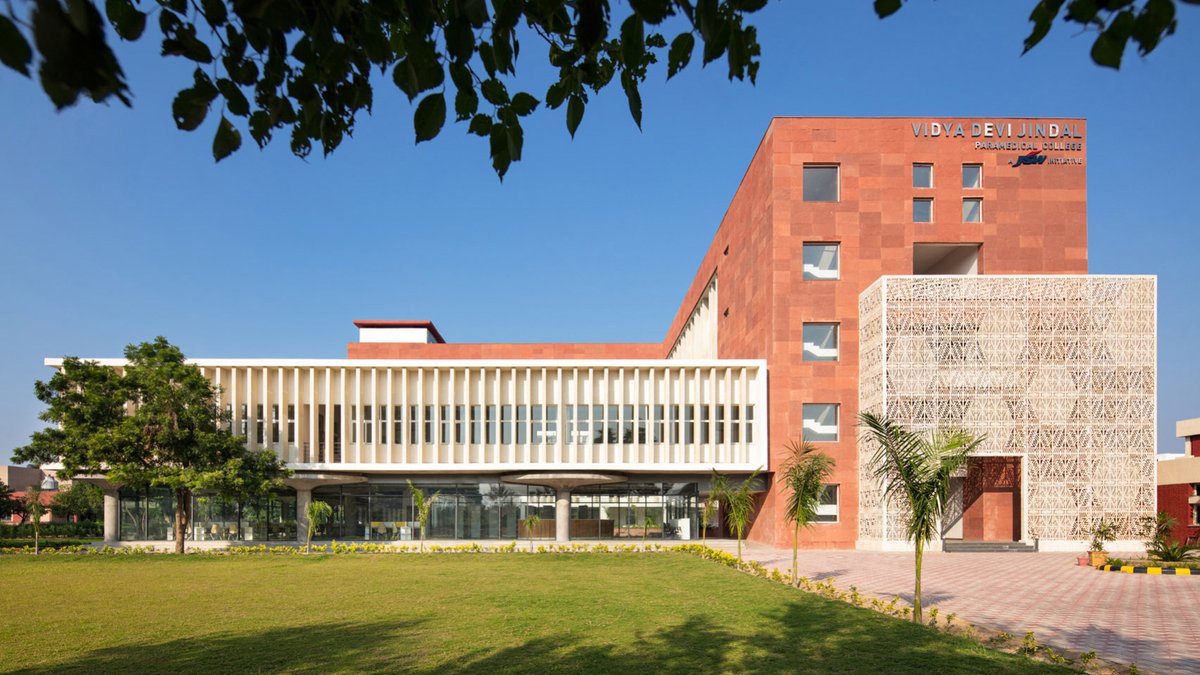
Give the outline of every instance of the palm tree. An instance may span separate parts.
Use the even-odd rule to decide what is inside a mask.
[[[34,550],[35,555],[39,555],[40,523],[41,519],[45,512],[45,506],[41,500],[42,488],[38,485],[33,485],[28,488],[22,500],[25,511],[30,519],[33,528],[35,541]]]
[[[306,541],[306,553],[311,553],[311,540],[317,528],[327,523],[333,514],[333,507],[327,502],[316,500],[312,500],[307,504],[306,513],[308,523]]]
[[[644,516],[643,525],[643,531],[642,546],[644,550],[645,548],[646,537],[649,529],[657,525],[657,521],[653,515],[648,514]]]
[[[933,539],[947,506],[951,476],[966,464],[968,457],[986,438],[958,430],[934,429],[927,438],[886,417],[864,412],[859,415],[860,424],[864,429],[867,437],[879,446],[872,463],[875,476],[884,484],[884,500],[898,493],[909,511],[905,537],[915,544],[914,622],[922,623],[921,588],[922,561],[925,545]]]
[[[755,480],[761,469],[756,469],[750,476],[736,486],[731,485],[725,476],[713,472],[712,485],[712,491],[713,497],[725,503],[726,519],[727,525],[734,531],[737,541],[738,560],[741,561],[742,553],[742,541],[745,530],[753,518],[754,506],[754,497],[752,489]]]
[[[530,541],[530,551],[533,551],[534,531],[540,524],[542,519],[537,513],[531,510],[525,518],[524,522]]]
[[[440,495],[440,491],[433,494],[427,498],[422,490],[414,486],[409,479],[408,484],[413,496],[413,501],[417,510],[420,529],[420,552],[423,552],[423,547],[426,536],[427,526],[433,504]]]
[[[794,526],[792,580],[793,586],[798,581],[798,539],[800,528],[809,526],[815,520],[825,486],[832,474],[835,462],[832,458],[820,452],[812,444],[793,441],[786,446],[792,455],[784,466],[780,478],[783,485],[791,492],[786,505],[786,517]]]
[[[705,501],[699,512],[701,523],[702,544],[706,546],[706,535],[709,523],[716,517],[718,502],[714,496],[710,495]]]

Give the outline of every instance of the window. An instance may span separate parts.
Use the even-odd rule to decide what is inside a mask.
[[[932,188],[933,168],[933,164],[913,164],[912,185],[913,188]]]
[[[981,188],[982,170],[982,165],[976,164],[964,164],[962,167],[962,187],[965,189],[977,189]]]
[[[933,200],[928,198],[915,198],[913,201],[913,223],[929,223],[933,222]]]
[[[977,223],[982,222],[982,200],[977,198],[963,198],[962,212],[963,222],[972,223]]]
[[[805,323],[802,328],[803,348],[803,361],[836,361],[838,357],[838,323]]]
[[[817,166],[803,166],[803,202],[839,202],[838,166],[833,165]]]
[[[813,244],[805,243],[803,247],[803,279],[810,280],[835,280],[839,278],[839,244]]]
[[[839,485],[835,484],[825,484],[823,488],[816,514],[814,521],[822,523],[834,523],[838,522],[839,514]]]
[[[803,426],[803,440],[815,442],[836,442],[838,438],[838,404],[803,404],[802,408]]]

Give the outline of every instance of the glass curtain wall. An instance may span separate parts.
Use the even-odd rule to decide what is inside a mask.
[[[433,500],[425,539],[506,539],[529,538],[521,522],[531,513],[537,513],[544,521],[534,534],[535,538],[552,537],[554,532],[554,491],[547,488],[496,483],[471,483],[467,484],[414,484],[427,498]],[[412,541],[421,539],[420,522],[412,494],[406,484],[361,484],[357,485],[320,487],[313,490],[313,499],[331,504],[333,514],[328,523],[318,529],[314,535],[318,539],[385,541]]]
[[[191,511],[190,526],[186,538],[193,541],[230,540],[255,541],[295,541],[297,533],[295,520],[296,498],[294,490],[282,489],[265,498],[241,501],[211,493],[194,494],[190,506]],[[173,493],[167,488],[134,489],[122,487],[119,493],[119,539],[130,541],[174,540],[175,505]]]
[[[581,539],[632,538],[691,540],[699,536],[697,521],[698,486],[694,483],[627,483],[605,486],[584,487],[573,491],[571,537]]]

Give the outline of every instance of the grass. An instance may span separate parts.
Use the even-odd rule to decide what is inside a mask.
[[[400,671],[416,673],[579,672],[901,672],[1012,673],[1054,669],[1021,657],[988,650],[972,642],[753,577],[682,554],[522,555],[406,554],[400,555],[189,557],[158,555],[99,558],[5,556],[0,563],[0,670],[22,672],[113,672]]]

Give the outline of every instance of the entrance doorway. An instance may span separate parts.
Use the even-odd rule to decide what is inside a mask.
[[[1017,457],[976,457],[968,460],[966,476],[962,483],[961,538],[965,541],[1010,542],[1021,540],[1021,459]]]

